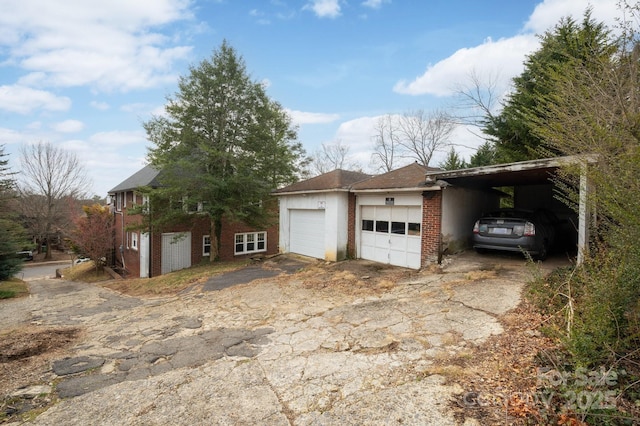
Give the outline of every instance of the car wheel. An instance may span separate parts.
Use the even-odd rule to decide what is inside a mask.
[[[537,260],[543,261],[547,258],[548,254],[548,242],[545,240],[543,243],[537,256],[536,255]]]

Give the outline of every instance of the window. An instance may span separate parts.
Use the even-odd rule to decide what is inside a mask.
[[[374,229],[374,221],[372,220],[362,220],[362,230],[365,231],[373,231]]]
[[[391,233],[394,234],[399,234],[404,235],[405,233],[405,222],[391,222]]]
[[[376,221],[375,224],[375,228],[376,232],[387,233],[389,232],[389,222],[385,221]]]
[[[266,251],[267,248],[266,243],[266,232],[254,232],[252,233],[247,233],[235,234],[235,250],[234,254],[237,255],[253,253]]]
[[[131,235],[131,248],[134,250],[138,250],[138,233],[136,232],[132,232]]]
[[[205,235],[204,237],[203,235],[203,256],[210,256],[211,252],[211,239],[209,235]]]
[[[420,236],[420,228],[421,227],[420,223],[408,223],[408,230],[407,234],[410,235]]]
[[[122,197],[123,193],[119,192],[116,195],[116,209],[117,211],[121,211],[122,209]]]
[[[125,234],[125,245],[128,250],[130,247],[130,232],[127,231]]]

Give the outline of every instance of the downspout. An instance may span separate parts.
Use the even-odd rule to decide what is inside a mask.
[[[121,255],[121,259],[124,271],[125,269],[126,271],[126,266],[124,258],[124,246],[125,232],[124,215],[122,211],[119,211],[115,210],[114,213],[120,215],[122,220],[121,219],[122,225],[122,234],[121,232],[122,238],[122,243],[119,247],[119,251]]]

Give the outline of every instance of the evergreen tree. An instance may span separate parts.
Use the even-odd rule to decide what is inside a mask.
[[[513,79],[513,91],[506,101],[500,114],[487,117],[484,133],[491,137],[496,147],[497,161],[502,163],[527,160],[552,155],[558,155],[557,151],[540,150],[541,142],[540,136],[532,130],[534,120],[545,108],[547,97],[553,89],[552,74],[570,72],[576,63],[587,64],[595,57],[610,59],[615,53],[616,49],[610,40],[608,29],[601,23],[594,21],[591,17],[591,10],[586,10],[581,26],[570,18],[563,18],[553,30],[545,33],[541,38],[541,46],[537,51],[527,57],[523,73]]]
[[[155,220],[159,222],[177,219],[184,211],[183,206],[199,204],[210,216],[218,247],[223,216],[255,226],[265,225],[271,217],[267,201],[272,190],[295,181],[305,160],[302,146],[297,140],[297,133],[290,118],[279,104],[268,97],[262,84],[251,80],[247,73],[244,61],[225,40],[210,60],[203,60],[198,66],[190,68],[189,76],[179,78],[178,92],[168,101],[165,116],[157,116],[143,124],[149,139],[155,146],[149,150],[148,158],[153,165],[161,169],[161,187],[156,193],[156,203],[160,197],[178,209],[160,209],[152,206]]]
[[[0,280],[5,280],[11,277],[22,269],[22,260],[17,256],[17,252],[22,250],[27,243],[24,229],[18,222],[9,204],[15,197],[15,182],[13,178],[14,173],[11,172],[8,163],[7,154],[4,153],[4,145],[0,146]]]
[[[463,169],[467,167],[467,165],[463,158],[457,153],[452,146],[445,160],[439,163],[439,167],[444,170],[456,170]]]
[[[494,144],[488,141],[484,143],[477,149],[476,153],[472,155],[467,166],[470,167],[477,167],[493,165],[497,163],[496,158],[497,158],[496,151]]]

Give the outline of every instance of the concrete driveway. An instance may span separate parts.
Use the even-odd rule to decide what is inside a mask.
[[[476,420],[457,421],[447,408],[453,395],[463,391],[430,368],[439,360],[471,353],[474,345],[503,330],[497,318],[519,304],[521,290],[530,273],[520,258],[480,257],[472,253],[448,258],[443,268],[417,272],[357,261],[330,264],[311,262],[269,277],[210,291],[198,287],[173,298],[141,299],[119,295],[97,286],[67,283],[56,280],[39,280],[31,283],[36,295],[27,300],[32,321],[45,325],[82,325],[87,335],[73,350],[71,356],[53,362],[50,378],[63,400],[33,420],[37,425],[207,424],[334,425],[355,424],[475,424]],[[272,271],[279,265],[266,263],[264,269]]]

